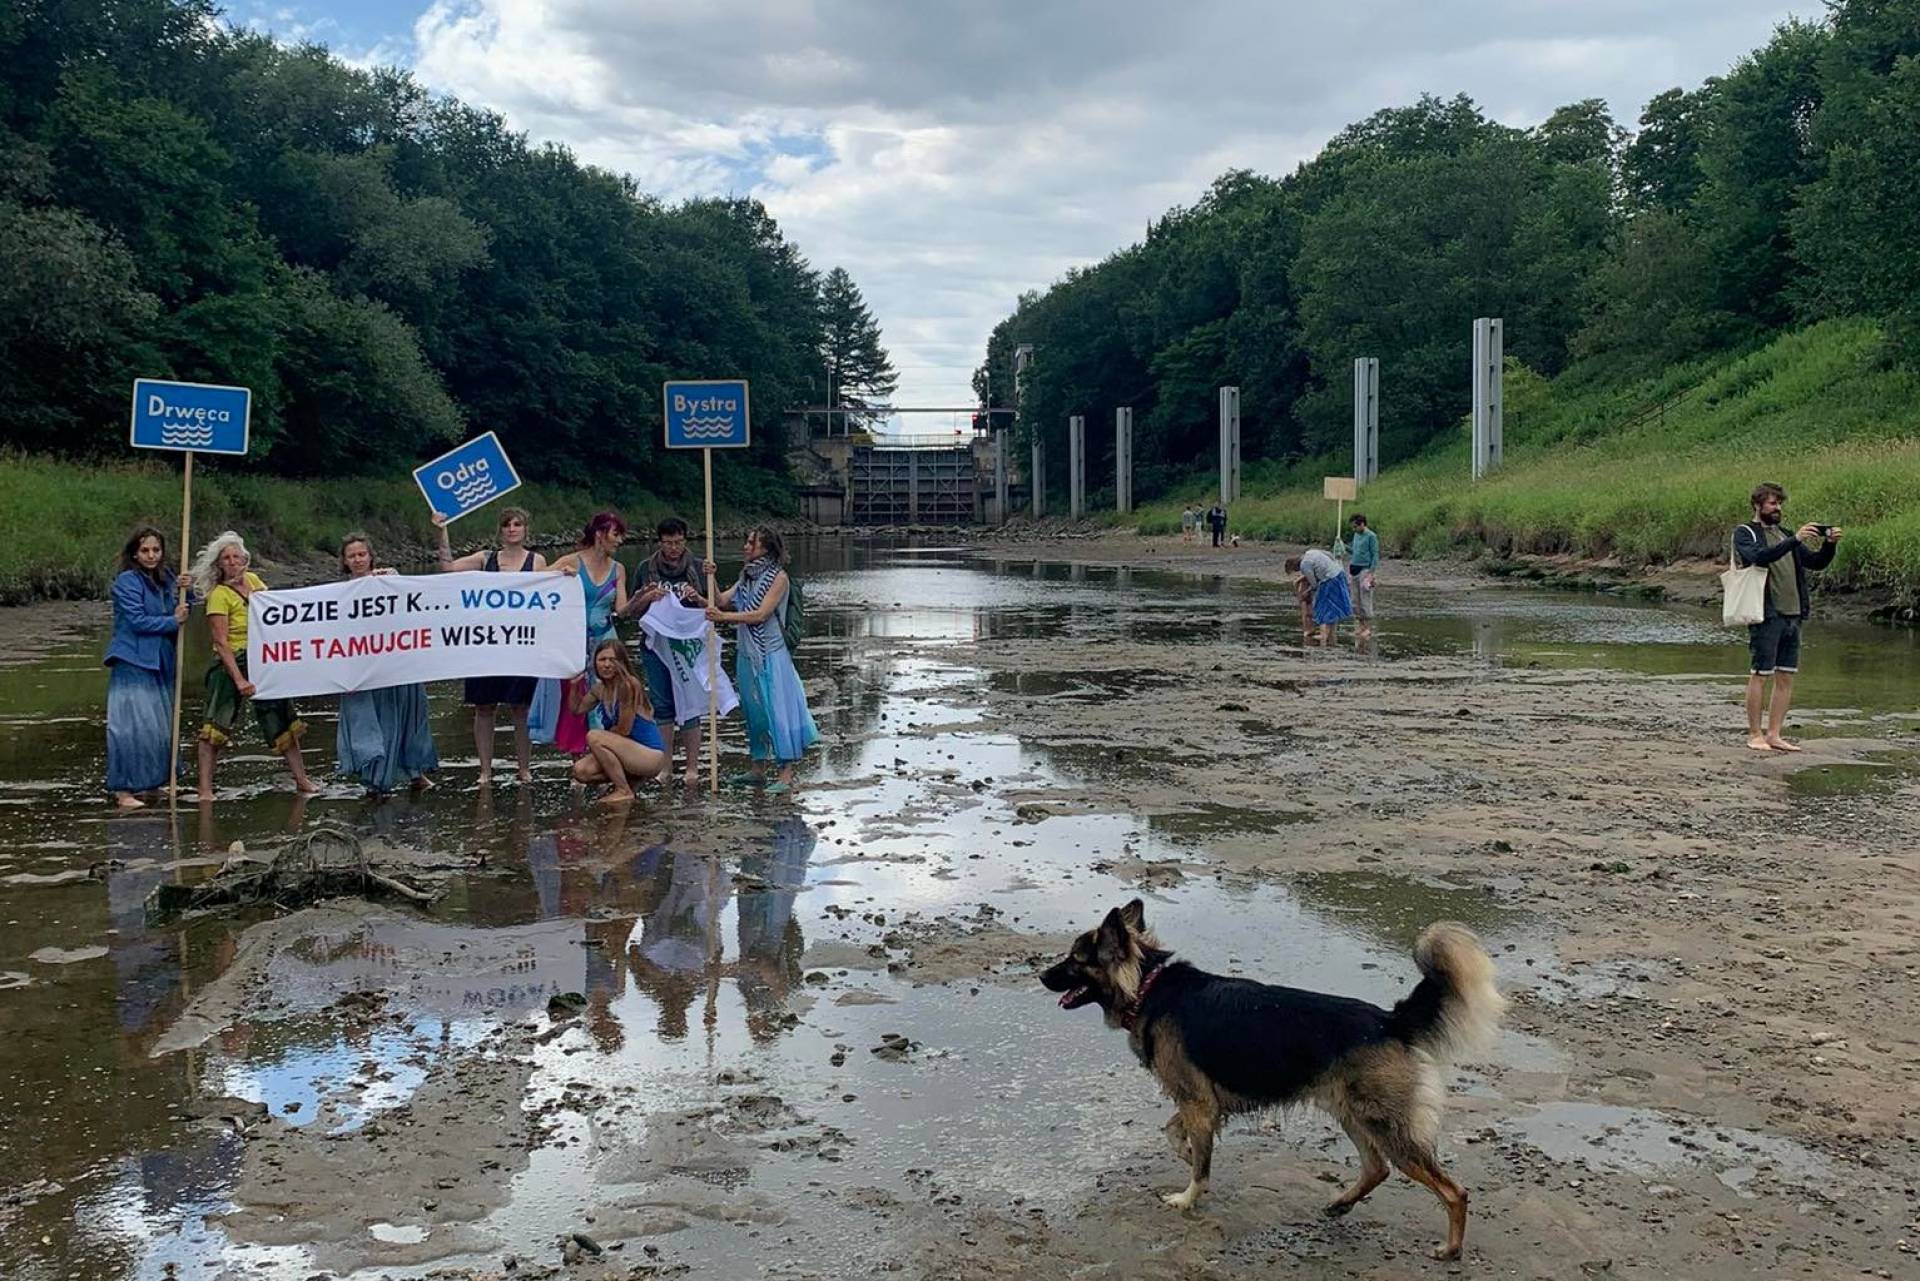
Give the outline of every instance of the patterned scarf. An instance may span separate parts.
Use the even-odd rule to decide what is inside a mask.
[[[740,580],[736,587],[733,607],[735,611],[745,613],[757,609],[764,599],[780,568],[771,557],[762,556],[751,560],[743,567]],[[776,608],[775,612],[759,624],[741,624],[738,629],[739,643],[744,647],[750,645],[759,657],[764,657],[777,648],[783,648],[785,643],[780,620],[780,611]]]

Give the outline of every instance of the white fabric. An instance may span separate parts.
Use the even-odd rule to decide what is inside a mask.
[[[686,717],[695,709],[706,709],[709,704],[709,667],[717,677],[717,711],[726,716],[739,706],[737,693],[725,670],[724,660],[710,664],[706,648],[713,633],[703,610],[688,607],[671,595],[656,601],[641,618],[640,625],[647,649],[664,665],[673,686],[674,705],[679,716]],[[722,659],[717,636],[713,637],[716,659]]]
[[[1730,551],[1729,567],[1720,575],[1724,590],[1723,621],[1728,626],[1751,625],[1763,622],[1765,617],[1765,599],[1768,586],[1768,569],[1763,566],[1742,567]]]
[[[375,575],[302,589],[257,591],[249,598],[248,675],[261,699],[335,694],[446,679],[489,676],[571,677],[579,672],[586,645],[585,603],[576,580],[557,573],[505,573],[480,570],[422,576]]]

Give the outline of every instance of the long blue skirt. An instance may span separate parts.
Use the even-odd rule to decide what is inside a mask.
[[[1323,582],[1315,592],[1313,608],[1313,619],[1316,624],[1324,625],[1342,622],[1354,616],[1347,574],[1342,573]]]
[[[750,644],[738,647],[735,679],[746,723],[751,757],[756,760],[771,760],[784,763],[799,760],[820,737],[807,706],[805,692],[786,648],[777,648],[761,659]]]
[[[424,685],[412,684],[355,692],[341,696],[336,749],[339,774],[356,779],[373,792],[388,793],[438,768],[439,762],[430,727],[428,702]]]
[[[172,754],[172,682],[169,676],[123,662],[110,664],[106,706],[107,755],[107,789],[113,792],[140,793],[165,787]]]

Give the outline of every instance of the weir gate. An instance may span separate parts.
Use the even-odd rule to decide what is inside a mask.
[[[790,455],[796,475],[804,478],[798,489],[804,517],[820,525],[874,528],[901,527],[953,527],[998,523],[999,515],[995,491],[995,440],[983,434],[961,433],[918,435],[858,433],[844,437],[815,439]],[[1009,505],[1016,511],[1026,503],[1024,478],[1012,484],[1019,501]]]

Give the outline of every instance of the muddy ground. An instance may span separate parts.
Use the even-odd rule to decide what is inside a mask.
[[[754,1035],[805,1037],[810,1068],[715,1066],[688,1097],[663,1096],[594,1068],[595,1052],[644,1035],[595,998],[583,1012],[535,1010],[469,1042],[418,1046],[404,1068],[423,1077],[403,1108],[350,1130],[233,1108],[208,1118],[244,1143],[223,1231],[256,1246],[305,1245],[320,1275],[1175,1278],[1482,1276],[1668,1278],[1916,1276],[1920,1268],[1920,788],[1906,771],[1920,724],[1910,715],[1834,709],[1804,715],[1807,753],[1763,756],[1745,750],[1740,710],[1724,683],[1500,664],[1463,654],[1382,660],[1215,628],[1196,610],[1178,647],[1093,627],[920,642],[910,721],[855,732],[921,749],[820,779],[798,804],[822,846],[800,904],[875,867],[937,881],[983,874],[999,889],[965,911],[868,901],[826,908]],[[1358,1169],[1345,1140],[1311,1113],[1237,1122],[1216,1149],[1214,1193],[1186,1215],[1159,1202],[1185,1178],[1159,1135],[1165,1107],[1092,1012],[1058,1013],[1032,976],[1069,938],[1066,918],[1026,907],[1042,885],[1090,926],[1118,893],[1141,892],[1169,945],[1203,967],[1386,999],[1412,981],[1404,943],[1434,915],[1463,916],[1491,938],[1512,1008],[1499,1050],[1455,1073],[1443,1157],[1473,1198],[1466,1258],[1456,1265],[1427,1260],[1444,1220],[1430,1195],[1397,1177],[1346,1219],[1316,1213]],[[402,910],[339,904],[253,927],[225,978],[199,992],[178,1023],[203,1039],[245,1016],[330,1018],[359,1046],[411,1025],[407,956],[450,958],[487,975],[556,946],[619,953],[637,909],[610,903],[550,937],[433,934]],[[1276,549],[1180,549],[1172,539],[975,546],[988,560],[1070,560],[1278,581]],[[1257,905],[1309,899],[1388,941],[1342,980],[1306,965],[1305,922]],[[589,1192],[555,1197],[546,1248],[509,1259],[487,1217],[585,1169]],[[1000,1175],[979,1167],[972,1131],[998,1132],[996,1097],[1025,1098],[1033,1080],[1053,1111],[1019,1118],[1020,1145]],[[354,971],[355,1001],[289,983],[366,934],[394,973]],[[941,759],[962,736],[1041,747],[1052,772]],[[781,880],[777,868],[724,870],[725,831],[681,841],[747,901]],[[978,1022],[981,1010],[1021,1012],[997,1043],[941,1034],[942,1010]],[[1457,568],[1393,563],[1383,577],[1384,610],[1397,583],[1446,590]],[[347,1059],[341,1118],[396,1069]],[[837,680],[898,647],[873,635],[850,644]],[[1100,836],[1109,815],[1131,816],[1166,841]],[[910,1151],[884,1147],[888,1126],[932,1137]],[[1370,875],[1417,887],[1370,897]]]

